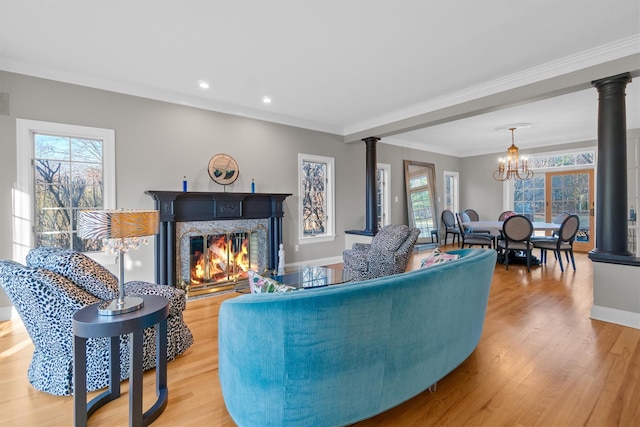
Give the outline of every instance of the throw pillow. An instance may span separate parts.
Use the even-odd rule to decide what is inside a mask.
[[[460,258],[460,254],[450,254],[445,252],[441,252],[439,248],[436,248],[430,255],[423,259],[422,259],[421,263],[420,268],[428,268],[434,265],[445,263],[456,260]]]
[[[248,274],[249,282],[251,293],[275,293],[295,291],[299,289],[292,286],[286,285],[269,278],[264,277],[253,271],[249,269]]]

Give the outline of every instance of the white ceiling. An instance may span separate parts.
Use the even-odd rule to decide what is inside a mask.
[[[379,128],[411,118],[567,74],[632,57],[631,68],[614,72],[640,71],[640,0],[487,0],[483,1],[401,0],[294,0],[250,1],[192,0],[188,1],[128,0],[0,0],[0,69],[338,134],[376,136]],[[585,82],[570,81],[562,92],[579,91],[511,108],[512,100],[496,111],[480,114],[482,107],[461,120],[440,119],[437,125],[403,134],[401,125],[382,141],[460,156],[491,153],[505,150],[511,141],[509,133],[497,133],[494,128],[516,122],[530,122],[533,127],[516,132],[516,143],[522,148],[596,139],[597,92]],[[627,87],[627,128],[640,128],[640,85],[635,81]],[[211,88],[205,91],[198,88],[198,80],[210,81]],[[273,98],[271,104],[262,104],[263,95]]]

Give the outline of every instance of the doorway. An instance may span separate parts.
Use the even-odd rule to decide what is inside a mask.
[[[595,237],[594,230],[594,170],[577,170],[562,172],[546,172],[545,177],[545,220],[550,223],[559,213],[566,212],[577,215],[580,220],[580,227],[574,243],[574,250],[582,252],[587,252],[593,249]]]

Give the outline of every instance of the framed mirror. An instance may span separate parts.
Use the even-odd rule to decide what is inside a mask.
[[[435,165],[431,163],[427,163],[408,160],[404,160],[404,166],[406,189],[406,195],[408,206],[408,224],[421,230],[418,241],[420,243],[429,243],[438,241],[438,225],[437,216],[435,174]]]

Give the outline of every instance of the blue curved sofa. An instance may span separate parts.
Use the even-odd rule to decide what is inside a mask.
[[[452,371],[474,351],[481,336],[496,257],[495,250],[464,249],[450,252],[461,254],[460,260],[414,271],[370,280],[295,292],[245,295],[224,301],[219,311],[219,376],[225,405],[238,426],[341,426],[365,419],[387,410],[422,392]]]

